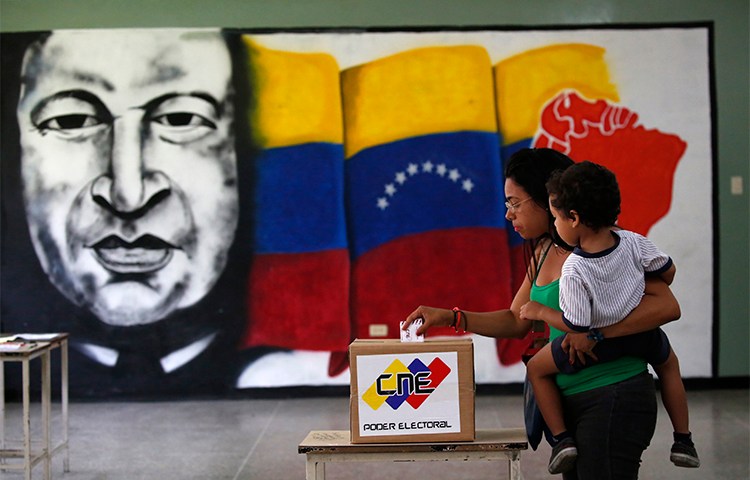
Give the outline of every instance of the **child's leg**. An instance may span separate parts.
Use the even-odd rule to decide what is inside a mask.
[[[550,441],[552,449],[547,471],[551,474],[565,473],[573,468],[577,457],[577,449],[573,438],[565,427],[561,395],[555,381],[555,375],[560,372],[554,359],[565,355],[560,344],[563,338],[559,337],[546,345],[534,355],[527,365],[527,376],[531,383],[538,407],[553,437]]]
[[[532,385],[536,399],[537,405],[551,433],[556,436],[566,431],[564,420],[562,403],[557,385],[555,381],[555,376],[559,371],[554,361],[552,351],[552,343],[548,343],[538,352],[532,358],[527,365],[527,375]]]
[[[672,423],[675,432],[686,434],[690,432],[689,427],[689,415],[686,394],[682,380],[679,367],[679,362],[673,350],[670,349],[669,358],[659,366],[653,366],[661,382],[661,394],[663,403]]]
[[[674,429],[674,441],[670,453],[670,460],[677,466],[682,467],[695,468],[700,466],[700,462],[689,428],[689,419],[686,395],[679,368],[679,361],[671,348],[668,357],[664,363],[654,367],[661,381],[661,394],[663,403],[668,413]]]

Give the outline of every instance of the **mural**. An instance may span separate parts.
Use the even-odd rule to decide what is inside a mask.
[[[679,270],[673,289],[682,305],[683,319],[667,328],[676,349],[704,353],[680,356],[685,377],[711,376],[713,217],[709,29],[693,27],[506,31],[500,30],[263,32],[160,29],[84,30],[2,34],[2,222],[1,319],[3,332],[71,331],[71,394],[86,397],[226,394],[252,388],[348,384],[347,346],[355,338],[398,338],[398,322],[420,304],[478,310],[506,309],[524,273],[520,239],[505,220],[503,161],[520,147],[543,146],[606,165],[618,175],[623,201],[620,225],[646,235],[672,255]],[[478,383],[518,382],[524,377],[519,355],[529,341],[474,338]],[[454,336],[447,328],[431,335]]]

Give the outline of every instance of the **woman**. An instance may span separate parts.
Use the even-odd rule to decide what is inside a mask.
[[[558,375],[557,383],[562,392],[566,423],[577,444],[579,456],[573,469],[562,477],[567,480],[637,479],[641,455],[648,446],[655,429],[657,408],[654,383],[644,360],[626,357],[611,362],[595,365],[573,375]],[[525,240],[526,276],[509,309],[490,312],[471,312],[420,306],[407,317],[404,328],[417,318],[424,318],[424,323],[417,333],[422,334],[433,326],[452,326],[477,334],[498,338],[524,338],[531,329],[531,323],[520,317],[520,307],[533,300],[559,310],[558,294],[561,269],[570,249],[556,234],[549,208],[545,183],[554,171],[564,169],[573,163],[566,155],[550,149],[523,149],[514,154],[507,162],[505,174],[506,217]],[[615,337],[650,330],[680,317],[679,307],[668,286],[659,280],[649,280],[642,302],[624,321],[600,330],[604,337]],[[583,359],[595,344],[584,334],[569,334],[564,344],[571,355]],[[549,334],[554,338],[562,333],[554,330]]]

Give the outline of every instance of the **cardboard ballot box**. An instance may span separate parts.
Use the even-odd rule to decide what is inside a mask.
[[[350,412],[351,443],[381,443],[471,441],[475,440],[475,390],[472,340],[468,339],[416,342],[401,342],[397,340],[357,340],[349,345],[351,381]]]

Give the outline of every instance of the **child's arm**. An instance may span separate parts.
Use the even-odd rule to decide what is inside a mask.
[[[540,320],[557,329],[564,332],[576,332],[563,322],[563,313],[534,301],[530,301],[521,307],[520,314],[521,318],[531,321],[532,320]]]
[[[671,285],[676,273],[676,267],[672,258],[662,251],[652,242],[648,238],[636,233],[635,232],[634,237],[638,245],[639,253],[641,256],[643,266],[647,277],[652,277],[661,278],[667,285]],[[653,267],[654,263],[661,266],[655,270]]]
[[[676,272],[676,267],[674,263],[673,262],[669,269],[664,272],[662,272],[659,276],[667,285],[671,285],[674,279]]]

